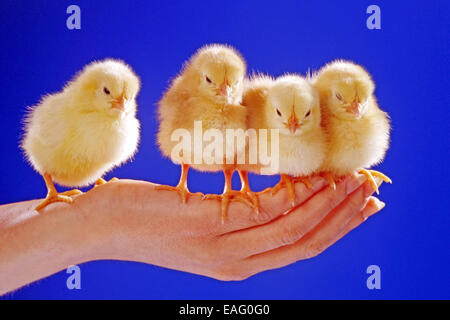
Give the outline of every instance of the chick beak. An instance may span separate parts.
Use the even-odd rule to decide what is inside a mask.
[[[363,105],[359,102],[359,98],[357,96],[352,102],[346,109],[346,111],[352,114],[358,118],[361,117],[363,110]]]
[[[231,87],[230,87],[227,79],[224,79],[224,80],[220,86],[217,90],[217,94],[221,96],[227,97],[230,96],[231,91]]]
[[[117,109],[121,111],[125,111],[126,109],[127,101],[123,94],[121,96],[114,100],[113,101],[111,105],[112,105],[112,107]]]
[[[298,128],[299,126],[299,122],[297,117],[296,116],[294,111],[293,111],[287,122],[286,126],[289,130],[291,134],[294,134]]]

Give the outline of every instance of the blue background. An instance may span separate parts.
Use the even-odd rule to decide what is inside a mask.
[[[380,196],[387,204],[385,209],[319,256],[281,269],[262,273],[242,282],[227,283],[199,276],[138,263],[109,261],[93,262],[82,265],[82,289],[70,291],[66,287],[67,275],[64,271],[17,291],[5,298],[160,298],[195,299],[200,298],[247,299],[344,299],[348,298],[389,299],[450,298],[449,248],[450,218],[447,201],[449,193],[449,94],[449,1],[334,1],[212,1],[22,1],[2,0],[0,4],[0,148],[1,204],[41,197],[46,193],[42,179],[26,162],[18,147],[25,107],[36,103],[43,94],[57,91],[81,68],[92,60],[113,57],[125,59],[141,77],[143,86],[138,99],[142,131],[142,145],[134,161],[108,175],[175,185],[180,169],[161,156],[154,142],[157,126],[155,106],[168,82],[180,69],[182,63],[199,47],[210,42],[228,43],[239,49],[248,61],[249,71],[255,70],[277,75],[287,72],[304,73],[336,58],[347,58],[362,64],[371,72],[377,84],[376,94],[381,105],[392,117],[392,144],[385,160],[378,168],[392,177],[394,185],[383,185]],[[220,193],[223,181],[222,174],[202,174],[192,171],[190,178],[191,190]],[[66,7],[78,3],[82,13],[82,29],[71,31],[66,28]],[[367,30],[366,25],[366,7],[375,3],[381,7],[382,30]],[[381,290],[367,290],[366,285],[366,267],[372,264],[382,267]],[[252,177],[252,183],[257,190],[275,183],[276,177]]]

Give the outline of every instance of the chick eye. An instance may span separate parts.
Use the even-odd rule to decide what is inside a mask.
[[[108,88],[106,87],[105,86],[103,90],[105,94],[110,95],[110,92]]]
[[[276,111],[279,117],[280,116],[281,118],[282,114],[279,110],[280,109],[276,109]]]
[[[309,116],[311,114],[311,110],[310,110],[305,114],[305,118]]]
[[[342,96],[338,93],[336,93],[336,98],[341,101],[343,101],[343,100]]]
[[[206,76],[205,78],[208,83],[211,84],[212,82],[210,78]]]

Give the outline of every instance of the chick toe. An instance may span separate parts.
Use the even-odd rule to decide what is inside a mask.
[[[280,179],[279,183],[272,188],[272,195],[275,195],[278,191],[284,187],[287,189],[289,197],[290,198],[292,207],[296,206],[295,205],[295,179],[288,175],[282,174],[280,178]]]
[[[378,185],[374,177],[377,177],[381,179],[386,182],[392,183],[391,179],[390,179],[386,176],[380,172],[374,170],[370,170],[362,169],[358,171],[358,173],[363,174],[367,178],[369,182],[375,190],[377,194],[379,194],[379,190]]]
[[[74,190],[70,190],[63,192],[59,193],[59,195],[67,196],[71,197],[72,196],[79,195],[83,193],[81,190],[77,189],[72,189]]]
[[[259,214],[260,210],[259,200],[255,192],[254,192],[249,188],[245,188],[247,189],[241,189],[240,193],[245,199],[249,200],[250,203],[252,208],[254,209],[257,214]]]
[[[330,187],[334,190],[336,190],[336,181],[337,179],[333,176],[334,175],[328,172],[324,172],[326,173],[322,173],[321,176],[328,181]]]
[[[392,180],[387,176],[381,172],[374,170],[368,170],[372,175],[381,179],[385,182],[392,184]]]
[[[198,195],[203,195],[203,194],[199,192],[195,193],[190,192],[188,188],[183,184],[179,184],[175,187],[167,185],[162,185],[156,186],[155,190],[160,190],[173,191],[177,192],[180,196],[183,204],[186,204],[189,196]]]
[[[45,199],[35,208],[36,212],[42,209],[48,205],[55,202],[63,202],[71,204],[74,200],[69,195],[74,195],[82,193],[81,191],[76,189],[68,191],[62,193],[58,193],[54,185],[52,178],[50,174],[44,173],[43,176],[47,189],[47,195]]]
[[[60,194],[56,194],[52,195],[48,195],[38,206],[36,206],[35,210],[38,211],[44,208],[50,204],[56,202],[64,202],[70,204],[73,202],[73,199],[69,196],[64,195]]]
[[[249,198],[247,194],[244,195],[241,191],[237,191],[232,189],[231,179],[233,174],[234,170],[228,168],[223,170],[225,180],[223,192],[221,195],[213,194],[207,194],[203,196],[202,200],[208,200],[215,199],[221,201],[221,219],[223,224],[227,215],[228,205],[231,200],[236,200],[245,204],[248,206],[253,208],[253,202]]]
[[[256,193],[251,190],[248,179],[248,172],[239,170],[238,171],[241,181],[241,189],[240,191],[243,197],[248,199],[252,204],[253,208],[255,209],[256,213],[259,213],[260,209],[258,197],[257,197]]]
[[[176,187],[165,185],[160,185],[156,187],[156,190],[177,191],[180,196],[184,205],[185,203],[186,205],[188,197],[194,195],[203,195],[203,194],[199,192],[195,193],[191,193],[188,188],[187,183],[187,177],[189,169],[189,165],[185,164],[181,164],[181,174],[179,182]]]
[[[222,194],[218,195],[219,194],[205,194],[202,198],[202,200],[217,200],[221,201],[221,220],[223,224],[226,219],[229,202],[235,200],[241,202],[250,207],[254,208],[253,202],[248,195],[244,195],[241,191],[232,190],[228,189],[230,190],[225,190]]]

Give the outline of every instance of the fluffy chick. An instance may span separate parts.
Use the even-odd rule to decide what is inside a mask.
[[[243,98],[243,105],[247,107],[248,112],[247,119],[247,127],[255,129],[260,141],[259,129],[270,129],[279,129],[278,156],[279,167],[274,170],[266,166],[265,174],[281,174],[280,182],[272,189],[275,194],[282,186],[286,186],[292,205],[295,205],[294,176],[309,186],[310,182],[306,177],[315,172],[320,166],[324,159],[326,146],[325,135],[320,125],[321,117],[318,92],[307,79],[297,75],[285,75],[274,80],[266,76],[258,76],[247,83]],[[260,163],[253,166],[239,167],[245,171],[250,171],[260,174],[264,166]],[[270,134],[268,132],[268,146],[272,143]]]
[[[246,65],[241,55],[233,48],[222,45],[209,45],[199,49],[184,66],[180,75],[173,80],[169,88],[159,102],[158,110],[160,123],[158,135],[158,142],[163,155],[171,158],[174,163],[181,163],[182,171],[177,187],[162,186],[158,189],[176,190],[185,202],[190,193],[187,186],[187,173],[190,166],[200,171],[206,171],[213,172],[223,170],[225,178],[225,184],[223,193],[220,197],[222,204],[222,219],[225,215],[228,203],[231,198],[241,199],[238,193],[231,189],[231,177],[234,171],[233,161],[227,163],[225,156],[227,147],[225,140],[223,164],[217,163],[207,164],[206,159],[202,159],[201,163],[194,163],[191,157],[184,157],[189,159],[181,161],[174,159],[171,154],[178,141],[171,140],[172,133],[177,129],[186,129],[194,138],[194,121],[202,121],[202,130],[215,129],[220,131],[225,138],[225,129],[245,129],[246,109],[240,105],[243,89],[243,81],[246,71]],[[204,155],[207,144],[203,144],[201,148]],[[242,150],[235,148],[233,157]],[[215,197],[211,195],[207,198]]]
[[[248,178],[248,172],[251,172],[261,174],[261,170],[264,165],[260,162],[258,141],[260,140],[260,133],[259,129],[265,129],[270,131],[263,110],[267,97],[267,93],[270,87],[273,86],[274,80],[272,77],[260,74],[244,80],[244,90],[242,100],[242,105],[247,109],[246,124],[248,130],[255,130],[254,135],[253,146],[250,138],[246,141],[245,162],[236,165],[241,181],[241,193],[246,194],[251,198],[257,212],[259,212],[259,202],[255,192],[253,192],[250,186]],[[267,146],[270,146],[270,132],[268,132],[267,139]],[[251,151],[258,157],[252,160],[250,156]]]
[[[381,162],[388,148],[390,127],[388,115],[379,108],[374,94],[375,84],[366,70],[360,66],[351,62],[339,60],[326,65],[313,77],[313,81],[320,94],[321,108],[323,116],[323,124],[328,136],[328,150],[326,159],[321,169],[329,178],[333,184],[334,177],[339,177],[358,170],[365,175],[378,193],[378,188],[373,176],[377,176],[388,182],[392,182],[387,176],[377,171],[364,169]]]
[[[25,120],[24,136],[21,146],[30,163],[44,178],[48,192],[47,197],[35,210],[39,210],[51,203],[59,201],[69,203],[73,202],[71,196],[81,193],[78,189],[62,193],[56,191],[53,181],[61,185],[72,187],[86,186],[96,181],[100,183],[105,182],[101,177],[108,171],[129,159],[136,151],[139,139],[139,122],[136,118],[136,99],[140,86],[139,79],[129,66],[119,60],[108,60],[88,64],[61,92],[45,96],[39,104],[31,108]]]

